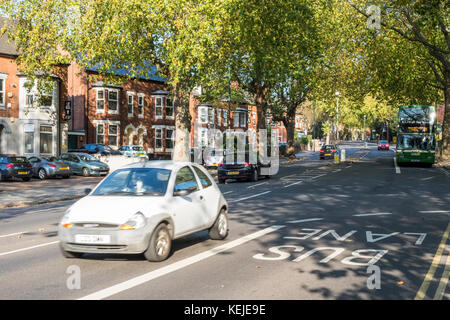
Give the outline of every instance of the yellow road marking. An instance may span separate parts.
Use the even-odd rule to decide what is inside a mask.
[[[446,260],[446,264],[444,272],[439,284],[438,288],[433,299],[436,300],[442,300],[443,296],[444,296],[448,281],[450,274],[450,255],[448,255]]]
[[[442,254],[446,245],[446,242],[450,232],[450,222],[447,227],[446,231],[445,231],[440,244],[434,257],[432,263],[428,272],[419,290],[416,295],[415,300],[420,300],[424,299],[425,296],[431,281],[432,280],[435,273],[440,260],[441,260]]]

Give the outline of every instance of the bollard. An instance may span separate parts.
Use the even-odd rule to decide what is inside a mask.
[[[334,152],[334,164],[338,164],[339,162],[339,152],[335,151],[337,152]]]
[[[340,160],[341,162],[345,162],[346,160],[346,153],[345,149],[342,149],[341,152],[340,156]]]

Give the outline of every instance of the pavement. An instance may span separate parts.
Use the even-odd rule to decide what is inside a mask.
[[[150,263],[139,255],[124,256],[116,254],[86,254],[80,259],[64,259],[58,248],[57,225],[66,210],[74,201],[63,201],[34,206],[0,210],[0,299],[41,299],[48,300],[71,299],[156,300],[188,300],[186,307],[195,299],[200,304],[205,300],[233,300],[450,300],[450,293],[447,286],[450,261],[447,257],[450,244],[450,177],[438,168],[396,167],[392,151],[378,151],[372,146],[364,151],[356,144],[348,144],[347,155],[352,161],[335,165],[329,160],[321,160],[317,157],[283,164],[276,176],[254,182],[231,182],[219,186],[229,204],[229,237],[223,241],[211,240],[205,231],[174,241],[172,255],[162,263]],[[80,275],[78,287],[72,287],[74,270]],[[181,309],[176,311],[183,317],[184,305],[180,302]]]

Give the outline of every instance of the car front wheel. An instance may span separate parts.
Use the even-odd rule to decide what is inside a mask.
[[[90,175],[89,173],[89,169],[85,167],[85,168],[82,169],[82,175],[86,177]]]
[[[39,179],[43,180],[47,178],[47,174],[45,170],[46,169],[41,169],[38,171],[38,175]]]
[[[164,224],[160,224],[154,231],[151,236],[148,249],[144,253],[145,258],[149,261],[154,262],[159,262],[164,260],[168,258],[171,250],[171,240],[170,233],[168,227]]]
[[[228,234],[228,222],[227,213],[225,209],[222,209],[219,214],[214,224],[209,231],[209,235],[211,239],[216,240],[222,240],[226,238]]]

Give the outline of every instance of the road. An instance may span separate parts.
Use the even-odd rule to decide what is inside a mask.
[[[239,300],[358,299],[378,300],[383,299],[450,299],[447,284],[450,265],[449,251],[450,211],[450,175],[440,168],[395,167],[393,151],[377,151],[373,144],[367,149],[356,143],[343,145],[352,161],[348,164],[332,165],[330,160],[318,160],[318,154],[310,154],[302,160],[283,163],[277,176],[255,182],[232,182],[219,186],[229,203],[229,237],[223,241],[210,240],[206,231],[173,242],[174,251],[167,261],[159,263],[150,263],[140,256],[103,255],[89,254],[80,259],[64,259],[58,250],[57,223],[73,201],[65,201],[31,207],[0,210],[0,299],[121,299],[196,300],[235,299]],[[80,273],[80,282],[72,282],[73,269]]]

